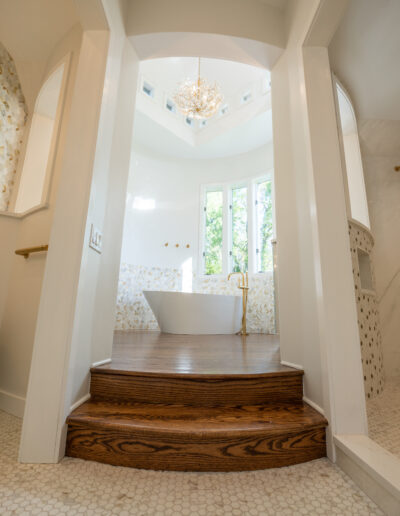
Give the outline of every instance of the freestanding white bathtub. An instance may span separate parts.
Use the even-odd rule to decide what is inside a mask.
[[[241,327],[242,307],[242,299],[240,295],[223,295],[160,291],[142,291],[153,312],[160,327],[161,332],[176,334],[233,334],[239,331]]]

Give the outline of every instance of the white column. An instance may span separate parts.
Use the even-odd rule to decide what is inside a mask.
[[[113,0],[102,0],[111,31],[89,30],[84,32],[70,114],[64,161],[55,210],[37,323],[20,450],[20,461],[25,462],[56,462],[63,456],[66,432],[65,420],[73,404],[87,396],[89,385],[89,370],[92,362],[110,356],[112,345],[112,331],[115,314],[115,298],[118,279],[119,258],[127,179],[129,166],[138,60],[125,35],[122,13],[118,3]],[[103,251],[100,255],[87,246],[92,222],[103,232]]]

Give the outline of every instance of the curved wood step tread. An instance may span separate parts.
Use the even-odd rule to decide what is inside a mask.
[[[218,407],[194,407],[178,405],[130,404],[89,401],[74,411],[68,419],[67,455],[106,463],[147,469],[193,471],[240,471],[285,466],[318,458],[326,455],[325,436],[326,419],[306,404]]]

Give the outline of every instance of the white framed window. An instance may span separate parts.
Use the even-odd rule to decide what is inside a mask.
[[[274,235],[273,174],[269,172],[261,176],[236,182],[206,185],[202,185],[200,207],[200,273],[207,276],[214,275],[225,275],[231,272],[263,273],[272,270],[272,242]]]

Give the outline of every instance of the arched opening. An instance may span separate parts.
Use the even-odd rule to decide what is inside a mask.
[[[54,70],[44,83],[37,97],[30,127],[15,206],[14,211],[18,213],[23,213],[46,203],[48,188],[51,176],[60,121],[63,85],[65,81],[66,69],[66,62],[64,61]]]
[[[236,282],[228,280],[228,274],[240,272],[249,274],[248,330],[254,333],[272,334],[275,329],[271,241],[274,237],[273,182],[273,146],[270,74],[264,67],[245,64],[234,60],[201,58],[201,74],[211,85],[216,81],[220,88],[223,99],[216,113],[211,118],[197,119],[181,114],[174,96],[181,82],[188,77],[196,77],[199,59],[192,57],[142,59],[139,70],[131,164],[128,183],[117,307],[116,330],[159,330],[159,322],[145,298],[144,290],[183,292],[206,295],[239,294]]]
[[[338,81],[336,83],[339,115],[342,133],[343,149],[346,168],[346,173],[350,205],[351,217],[365,226],[370,230],[370,223],[364,176],[356,118],[350,98]]]

